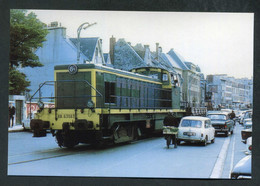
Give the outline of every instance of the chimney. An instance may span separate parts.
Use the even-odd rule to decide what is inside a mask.
[[[62,34],[63,38],[66,38],[66,28],[64,27],[60,27],[61,31],[62,29]]]
[[[56,20],[55,22],[51,22],[50,25],[50,27],[58,27],[58,22]]]
[[[162,52],[162,47],[159,47],[158,50],[158,54],[159,56]]]
[[[114,63],[114,49],[116,41],[116,38],[113,37],[113,34],[112,37],[110,39],[110,52],[109,50],[112,66]]]
[[[158,60],[159,57],[159,43],[156,43],[156,56]]]

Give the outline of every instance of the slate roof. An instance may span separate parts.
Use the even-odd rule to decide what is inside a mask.
[[[167,53],[167,54],[174,60],[170,62],[175,62],[172,64],[177,66],[176,67],[178,66],[181,67],[182,70],[189,70],[189,69],[185,64],[185,62],[183,58],[172,49]]]
[[[80,49],[83,54],[89,59],[86,60],[92,61],[94,54],[95,49],[98,41],[100,39],[97,37],[93,37],[95,38],[80,38]],[[75,46],[77,47],[77,38],[70,38],[70,39]]]
[[[108,53],[103,53],[104,59],[106,63],[108,58]]]
[[[144,61],[129,44],[123,39],[119,39],[116,43],[115,45],[114,52],[114,67],[118,69],[130,71],[132,69],[142,67],[147,67],[147,65]]]
[[[174,68],[170,63],[164,56],[164,53],[160,53],[159,57],[157,60],[157,56],[156,52],[152,52],[151,55],[152,53],[152,62],[155,67],[157,67],[168,70],[168,71],[177,72],[174,69]]]
[[[143,44],[138,43],[137,45],[133,47],[133,48],[138,55],[143,59],[144,59],[145,55],[145,48],[141,45]]]
[[[184,62],[186,66],[190,69],[191,69],[191,65],[195,65],[193,63],[189,62]]]

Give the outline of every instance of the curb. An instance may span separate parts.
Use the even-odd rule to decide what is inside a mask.
[[[23,129],[21,130],[8,130],[8,133],[20,132],[24,132],[26,130]]]
[[[16,129],[9,128],[11,129],[8,129],[8,133],[11,132],[21,132],[26,131],[24,127]]]

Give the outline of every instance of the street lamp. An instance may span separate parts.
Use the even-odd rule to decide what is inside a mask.
[[[190,93],[191,89],[190,91],[192,84],[196,79],[196,77],[195,79],[196,75],[192,73],[188,78],[188,92],[187,96],[188,94],[188,99],[187,99],[189,104],[190,104],[190,100],[191,92]]]
[[[79,63],[80,57],[80,33],[82,29],[82,28],[85,29],[87,29],[87,28],[96,24],[98,24],[96,22],[91,24],[90,24],[87,22],[86,22],[82,24],[78,27],[77,32],[77,63]],[[84,27],[85,28],[82,27],[85,25],[88,25]]]

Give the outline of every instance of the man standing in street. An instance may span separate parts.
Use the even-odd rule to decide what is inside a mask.
[[[9,129],[11,126],[11,129],[14,125],[14,122],[15,108],[14,106],[10,107],[12,106],[9,106]],[[10,122],[11,119],[12,122]]]
[[[236,125],[236,121],[234,120],[236,116],[233,110],[232,111],[230,114],[230,119],[234,121],[234,125]]]

